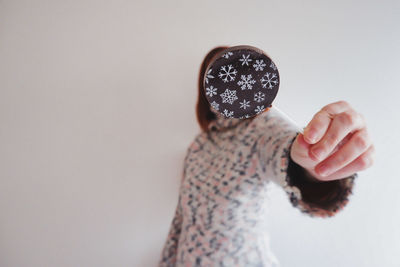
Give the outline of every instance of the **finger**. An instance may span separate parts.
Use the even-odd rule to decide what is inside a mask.
[[[305,141],[304,136],[301,132],[300,134],[299,132],[297,140],[299,145],[303,152],[304,151],[305,151],[305,155],[308,155],[308,153],[307,153],[311,145]]]
[[[291,148],[290,154],[292,158],[301,158],[303,161],[309,159],[309,157],[308,153],[310,145],[306,142],[305,143],[304,137],[302,133],[299,133],[296,138]],[[308,160],[312,163],[314,163],[313,167],[314,166],[316,165],[312,160]]]
[[[340,141],[338,145],[329,153],[327,157],[328,157],[340,149],[343,145],[347,143],[350,138],[352,137],[353,133],[349,133],[346,137],[341,140],[343,141]],[[315,161],[314,159],[313,161]]]
[[[320,140],[326,131],[334,116],[339,113],[343,112],[349,109],[350,107],[348,103],[344,101],[339,101],[327,105],[323,107],[320,111],[315,114],[312,119],[306,127],[304,131],[305,139],[309,144],[314,144]]]
[[[343,168],[328,176],[323,178],[324,181],[329,181],[333,180],[342,179],[350,176],[357,172],[364,170],[368,168],[372,165],[373,165],[375,158],[375,149],[374,145],[371,145],[368,149],[357,158]]]
[[[310,145],[306,141],[305,143],[304,137],[302,133],[299,133],[294,142],[291,148],[290,154],[291,158],[296,160],[301,163],[303,167],[311,168],[315,167],[317,163],[311,159],[310,158],[308,154],[309,154],[309,149]]]
[[[353,134],[349,141],[345,144],[338,150],[334,153],[328,156],[324,161],[320,163],[316,166],[315,171],[319,174],[323,176],[327,176],[333,173],[347,165],[354,160],[368,149],[372,143],[365,128]]]
[[[321,161],[325,159],[334,148],[338,145],[340,141],[350,133],[360,129],[364,128],[365,124],[364,120],[362,118],[358,113],[351,109],[347,110],[347,111],[337,114],[332,121],[327,131],[321,140],[311,148],[310,153],[310,157],[317,161]]]
[[[319,140],[326,131],[332,119],[330,114],[328,114],[325,110],[321,110],[314,115],[312,119],[307,126],[304,131],[305,140],[310,144],[313,144],[319,141]]]

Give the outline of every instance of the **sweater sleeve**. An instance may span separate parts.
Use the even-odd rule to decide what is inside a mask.
[[[305,178],[305,170],[291,159],[290,154],[290,149],[298,134],[301,133],[301,128],[296,125],[287,115],[274,106],[264,115],[259,118],[257,128],[261,129],[257,144],[257,149],[262,173],[278,185],[281,186],[288,196],[292,205],[297,208],[303,213],[311,217],[331,217],[343,209],[348,202],[354,186],[354,181],[358,174],[356,173],[346,178],[330,181],[315,182]]]

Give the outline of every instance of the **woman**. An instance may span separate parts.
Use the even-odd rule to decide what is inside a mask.
[[[374,147],[368,135],[363,116],[352,109],[346,101],[340,101],[324,106],[313,118],[302,133],[301,129],[273,105],[257,116],[246,119],[228,118],[212,110],[205,96],[203,81],[205,71],[213,56],[228,47],[216,47],[207,54],[201,65],[198,86],[197,119],[202,130],[188,148],[185,159],[179,197],[175,213],[161,257],[159,266],[273,266],[278,264],[268,246],[266,228],[265,204],[268,183],[272,181],[284,189],[294,207],[311,217],[332,217],[345,206],[352,191],[357,172],[372,166]]]

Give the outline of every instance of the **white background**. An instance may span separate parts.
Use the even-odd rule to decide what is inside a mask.
[[[9,1],[1,0],[0,5],[0,267],[39,266],[155,266],[159,258],[176,205],[183,158],[187,147],[200,130],[195,117],[198,72],[202,59],[209,50],[218,45],[254,45],[266,51],[278,66],[281,77],[280,90],[274,103],[303,127],[323,105],[345,99],[365,117],[376,148],[376,161],[373,167],[360,173],[351,201],[342,212],[330,219],[312,219],[292,208],[282,190],[272,186],[270,217],[271,246],[283,266],[346,266],[400,266],[400,259],[395,253],[400,251],[400,183],[399,164],[400,2],[396,1],[160,1]]]

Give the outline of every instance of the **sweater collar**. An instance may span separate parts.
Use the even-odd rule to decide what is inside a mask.
[[[238,124],[244,120],[242,119],[230,117],[226,117],[222,114],[218,112],[216,114],[215,112],[216,118],[216,119],[211,122],[210,125],[210,126],[215,128],[218,130],[220,130],[224,128],[229,128],[234,127]]]
[[[208,126],[209,130],[215,129],[217,130],[221,130],[235,127],[236,126],[240,123],[249,119],[253,119],[256,116],[251,117],[236,118],[232,117],[226,117],[222,114],[216,111],[215,116],[216,114],[216,119],[210,122]],[[267,111],[271,108],[267,108],[262,113]],[[260,114],[259,114],[255,116],[262,115]]]

